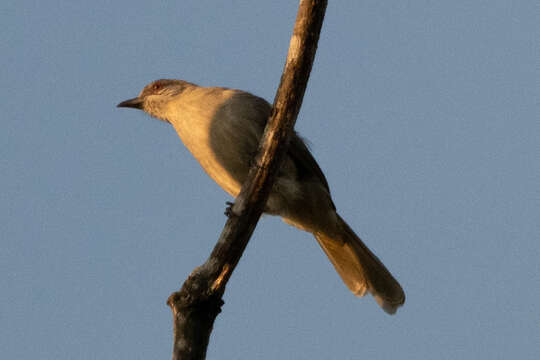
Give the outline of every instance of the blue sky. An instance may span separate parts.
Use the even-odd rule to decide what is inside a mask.
[[[326,174],[339,212],[401,281],[408,297],[405,306],[394,316],[387,316],[370,297],[357,299],[347,291],[312,237],[273,218],[264,216],[228,286],[223,310],[216,322],[208,352],[208,359],[510,359],[536,359],[540,353],[540,264],[540,181],[538,37],[538,5],[531,1],[350,1],[330,1],[311,78],[297,123],[297,130],[310,140],[312,151]],[[146,83],[159,78],[180,78],[203,85],[218,85],[248,90],[271,101],[278,85],[297,8],[296,1],[21,1],[4,1],[0,6],[0,57],[2,125],[0,139],[0,351],[6,359],[126,359],[170,358],[172,316],[164,301],[209,254],[225,222],[224,209],[229,197],[203,173],[170,126],[138,112],[115,108],[116,103],[135,96]]]

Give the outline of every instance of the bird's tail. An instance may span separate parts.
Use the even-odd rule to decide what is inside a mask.
[[[367,247],[342,218],[338,215],[339,228],[340,234],[331,237],[321,233],[316,233],[315,237],[341,277],[343,281],[354,294],[358,296],[364,296],[366,291],[372,294],[379,305],[389,314],[394,314],[399,306],[403,304],[405,300],[405,295],[403,290],[398,282],[391,274],[382,263]]]

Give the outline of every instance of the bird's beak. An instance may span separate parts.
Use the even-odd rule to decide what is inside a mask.
[[[137,98],[130,99],[122,102],[117,105],[117,107],[125,107],[138,109],[142,109],[143,101],[143,100],[137,97]]]

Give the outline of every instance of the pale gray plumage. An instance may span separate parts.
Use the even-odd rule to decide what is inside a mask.
[[[117,106],[141,109],[154,117],[170,123],[184,143],[211,178],[230,194],[236,198],[247,175],[272,107],[265,100],[243,91],[217,87],[201,87],[185,81],[161,79],[147,85],[136,98],[122,102]],[[374,254],[370,251],[336,212],[324,174],[300,137],[295,132],[291,139],[289,148],[267,202],[265,212],[282,217],[285,222],[313,234],[345,283],[354,294],[360,296],[369,291],[385,311],[392,314],[404,303],[405,295],[400,285]]]

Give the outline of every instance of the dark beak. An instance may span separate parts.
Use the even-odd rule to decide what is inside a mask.
[[[138,98],[134,98],[122,102],[117,105],[117,107],[125,107],[129,108],[142,109],[143,101],[142,99]]]

